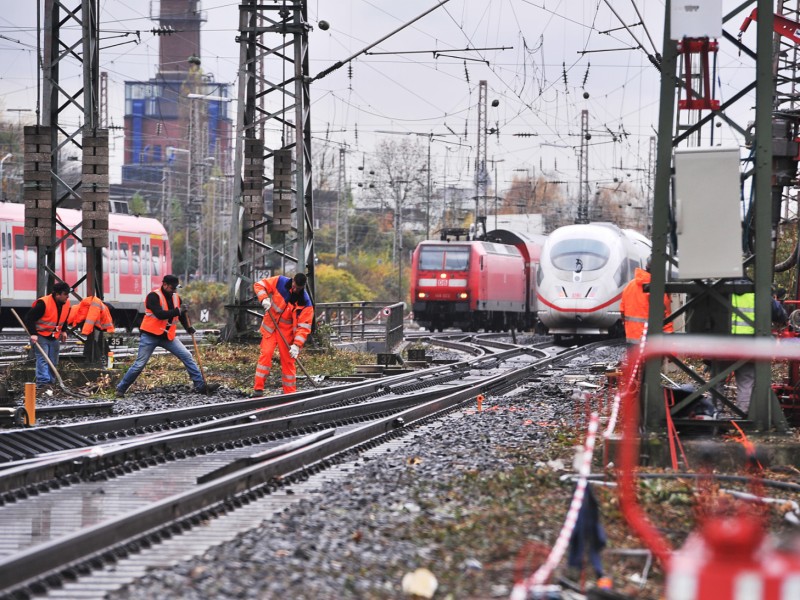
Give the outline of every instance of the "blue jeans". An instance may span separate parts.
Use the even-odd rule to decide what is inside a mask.
[[[37,384],[53,384],[57,382],[57,378],[50,368],[43,355],[36,348],[35,352],[36,360],[36,376],[35,380]],[[50,337],[38,336],[38,344],[53,364],[57,366],[60,343],[58,339]]]
[[[123,393],[132,385],[146,365],[156,347],[162,347],[180,359],[183,363],[194,385],[195,390],[201,390],[205,385],[202,374],[190,353],[178,339],[169,340],[145,332],[141,332],[137,357],[134,363],[125,374],[116,389]]]

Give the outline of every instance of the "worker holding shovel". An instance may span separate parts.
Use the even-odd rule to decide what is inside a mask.
[[[312,328],[314,311],[311,299],[305,288],[307,280],[305,273],[298,273],[292,278],[285,276],[274,276],[254,283],[254,290],[265,312],[260,329],[262,336],[260,351],[254,382],[253,396],[263,396],[265,384],[270,372],[273,355],[277,345],[280,357],[282,374],[282,386],[284,393],[292,393],[296,391],[296,360]]]
[[[24,324],[30,334],[31,345],[36,349],[36,386],[51,385],[57,384],[57,377],[50,366],[50,362],[55,367],[58,363],[60,343],[66,339],[65,327],[70,311],[69,297],[71,289],[66,282],[56,282],[53,287],[53,292],[36,300],[27,314]]]

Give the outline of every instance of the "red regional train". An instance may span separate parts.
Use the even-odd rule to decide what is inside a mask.
[[[507,331],[511,329],[526,330],[536,326],[536,276],[541,248],[546,237],[495,229],[479,240],[422,241],[415,250],[412,259],[411,287],[413,318],[419,325],[431,331],[454,327],[467,331]]]
[[[164,275],[171,272],[171,254],[167,232],[157,219],[111,213],[109,217],[109,247],[103,249],[103,279],[104,301],[109,305],[116,324],[131,329],[144,311],[143,301],[147,292],[160,285]],[[19,326],[9,309],[13,307],[21,314],[28,310],[36,298],[36,286],[37,248],[24,245],[24,204],[0,202],[0,285],[0,327]],[[56,255],[56,273],[71,286],[86,274],[86,249],[73,238],[59,245]],[[69,228],[80,225],[81,211],[60,208],[57,212],[61,222]],[[85,281],[76,290],[82,297],[87,294]],[[58,227],[58,234],[63,236],[64,230]]]

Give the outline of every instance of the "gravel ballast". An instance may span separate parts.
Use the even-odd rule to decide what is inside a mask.
[[[169,568],[156,570],[109,597],[137,599],[164,598],[403,598],[402,581],[405,574],[426,567],[440,580],[436,598],[507,597],[513,584],[513,573],[509,567],[493,568],[487,561],[493,543],[509,546],[507,553],[516,554],[526,543],[525,535],[510,529],[500,541],[477,535],[453,551],[438,542],[434,533],[438,525],[452,527],[494,510],[497,498],[474,496],[482,481],[513,471],[516,456],[535,457],[543,470],[558,471],[571,462],[570,447],[562,438],[563,430],[575,425],[579,408],[568,400],[576,392],[574,384],[564,382],[563,373],[585,373],[590,363],[614,363],[619,359],[619,348],[599,350],[551,377],[504,396],[487,398],[480,413],[470,406],[451,414],[446,420],[410,431],[391,451],[377,450],[361,457],[347,478],[322,483],[314,499],[302,501],[231,542],[213,548],[200,557]],[[561,527],[560,522],[542,524],[542,539],[552,539]],[[458,488],[465,480],[477,482],[471,491]],[[564,485],[563,494],[567,502],[572,489]],[[534,488],[524,493],[537,494]]]

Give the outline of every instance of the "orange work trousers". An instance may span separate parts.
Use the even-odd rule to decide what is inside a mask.
[[[296,391],[296,365],[295,360],[291,358],[288,347],[277,331],[268,336],[262,336],[262,340],[260,346],[260,354],[256,370],[254,382],[254,391],[263,391],[271,369],[272,360],[276,346],[278,347],[280,357],[282,376],[283,393],[292,393]]]

